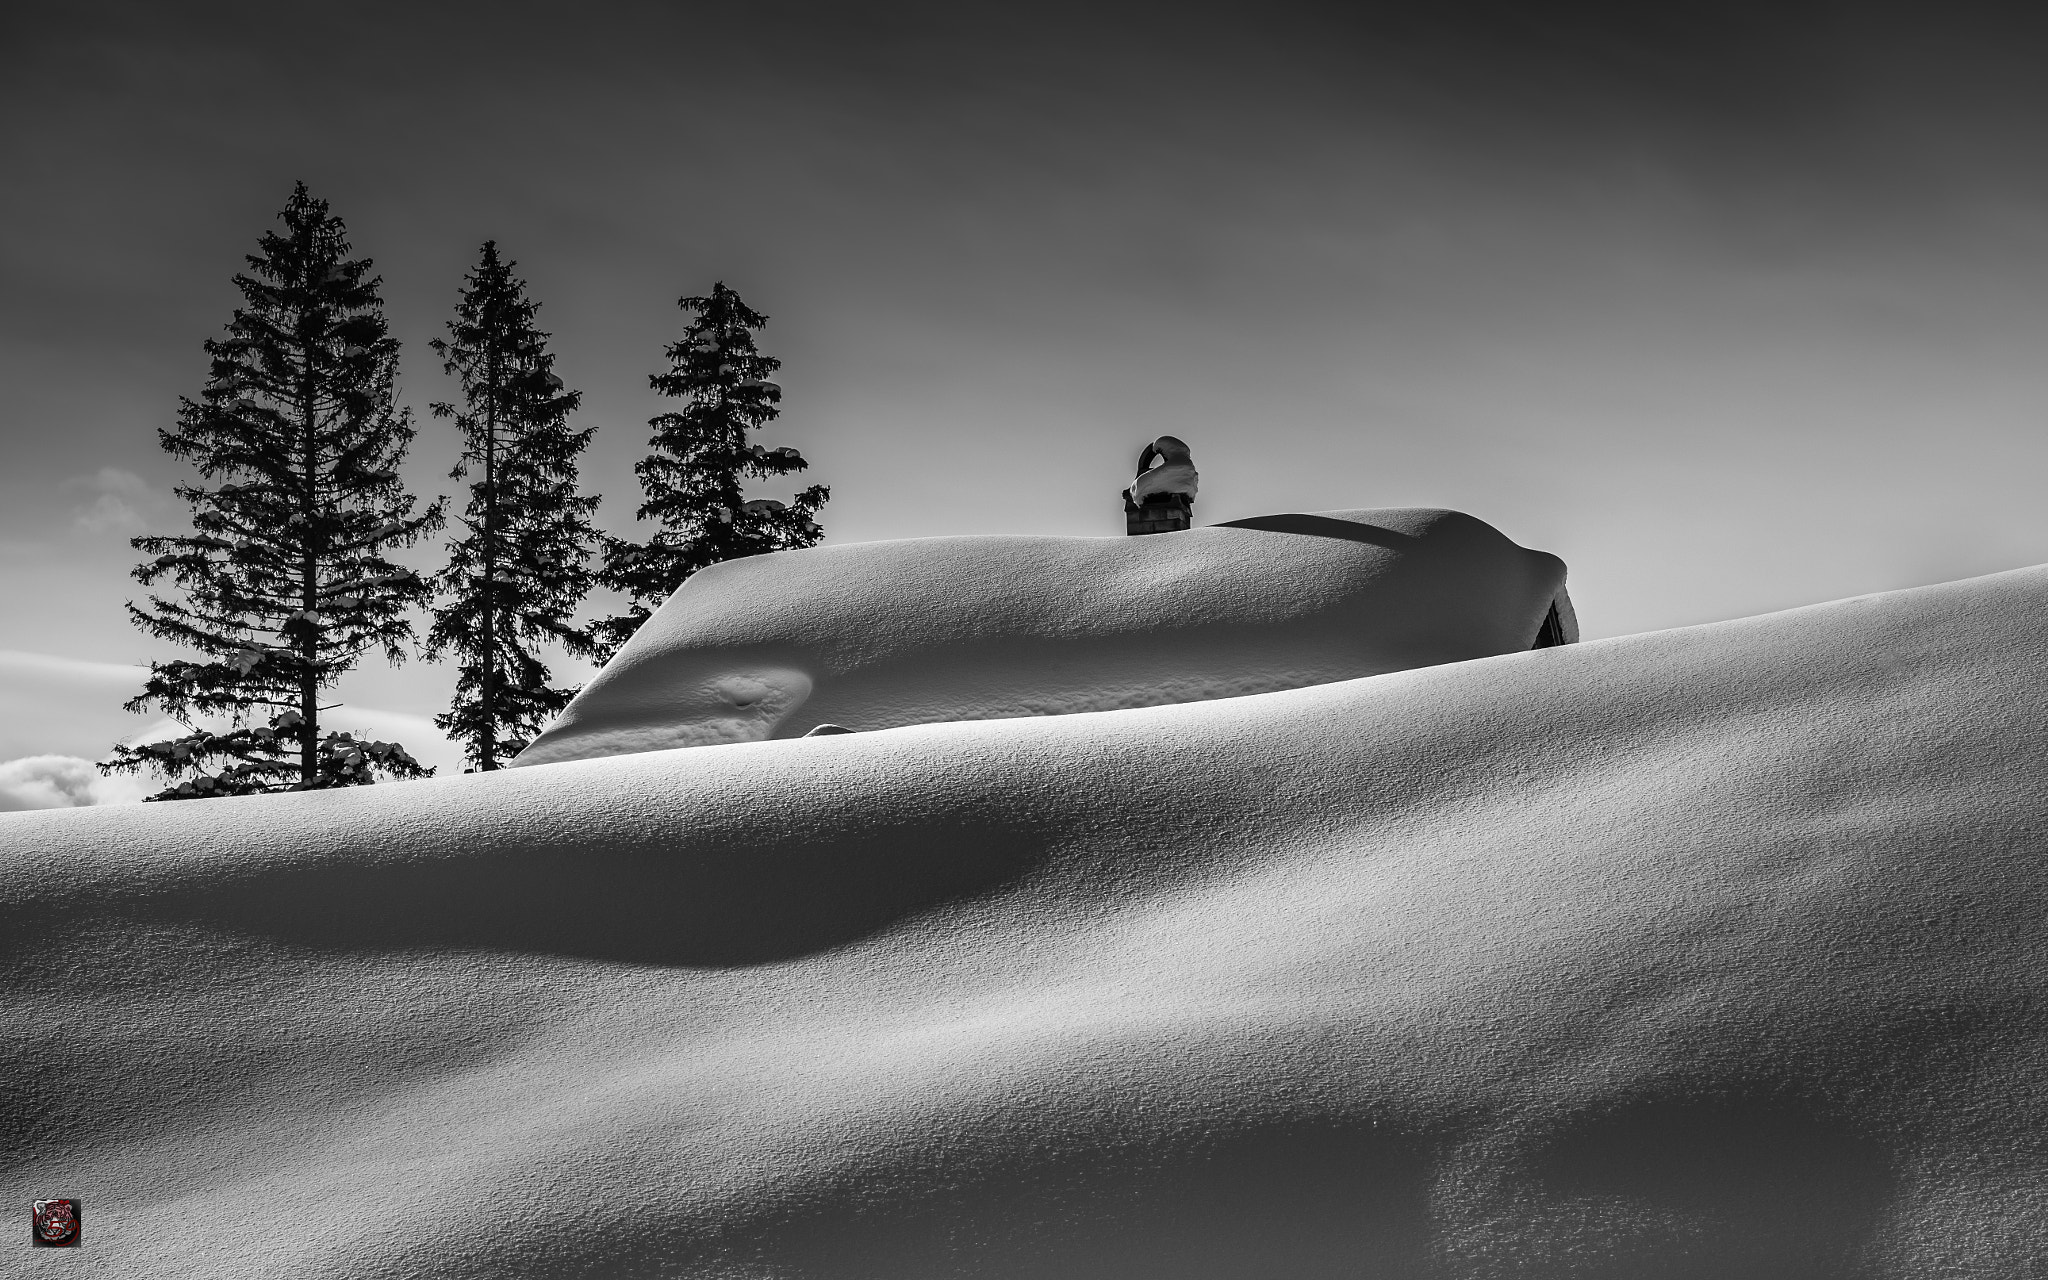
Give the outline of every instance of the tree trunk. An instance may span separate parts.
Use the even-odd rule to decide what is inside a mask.
[[[498,606],[494,581],[497,535],[497,495],[495,480],[496,427],[501,368],[494,317],[487,315],[485,328],[491,345],[487,359],[486,429],[484,440],[484,502],[481,568],[481,596],[483,603],[481,626],[481,669],[479,681],[479,706],[481,722],[478,750],[479,771],[492,771],[498,768],[496,753],[497,685],[495,669],[495,625]]]
[[[318,605],[318,561],[313,532],[318,512],[317,491],[316,408],[311,348],[303,350],[300,391],[302,472],[301,515],[301,609],[310,614]],[[301,785],[310,788],[318,774],[317,742],[318,712],[317,630],[309,617],[305,617],[299,645],[301,665],[299,676],[300,713],[303,718],[300,759]]]

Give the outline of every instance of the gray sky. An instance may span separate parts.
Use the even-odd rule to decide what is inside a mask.
[[[2047,19],[2014,5],[1020,5],[886,4],[336,6],[66,3],[0,17],[0,138],[0,648],[117,664],[170,655],[124,621],[130,534],[177,521],[167,489],[185,476],[154,438],[208,371],[199,344],[228,321],[236,272],[299,178],[329,202],[384,277],[406,399],[422,412],[414,487],[447,493],[453,431],[423,411],[451,391],[428,352],[485,237],[518,261],[597,437],[585,474],[607,528],[629,531],[660,349],[681,331],[675,299],[722,279],[772,318],[761,347],[785,361],[783,420],[765,442],[799,446],[835,495],[822,520],[832,542],[974,531],[1115,535],[1132,457],[1156,433],[1188,439],[1203,473],[1202,522],[1280,510],[1412,505],[1456,506],[1566,560],[1589,637],[1681,625],[2048,561],[2048,173]],[[356,700],[426,714],[441,708],[447,672],[376,668],[343,690]]]

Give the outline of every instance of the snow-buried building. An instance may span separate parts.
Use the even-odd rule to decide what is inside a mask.
[[[1572,642],[1578,637],[1560,558],[1519,546],[1476,517],[1440,509],[1387,509],[1274,515],[1143,538],[955,536],[822,547],[728,561],[700,572],[670,598],[517,763],[536,764],[687,746],[798,737],[827,722],[865,731],[924,723],[1075,713],[1199,701],[1295,688]]]

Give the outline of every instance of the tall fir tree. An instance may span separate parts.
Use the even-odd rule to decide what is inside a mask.
[[[560,642],[573,654],[589,654],[591,642],[569,619],[588,592],[594,575],[587,565],[597,536],[588,518],[600,499],[577,492],[577,459],[595,429],[571,430],[567,416],[580,405],[580,393],[565,389],[535,322],[537,307],[492,242],[485,242],[479,263],[469,275],[448,338],[432,342],[448,373],[461,381],[463,404],[435,403],[435,416],[452,418],[463,435],[463,452],[451,479],[475,475],[459,538],[452,545],[427,646],[435,657],[452,650],[458,661],[458,687],[449,711],[436,717],[437,725],[461,744],[473,769],[489,772],[517,753],[576,692],[551,686],[551,673],[535,650],[548,639]]]
[[[771,377],[782,362],[757,352],[754,336],[768,318],[748,308],[737,293],[718,281],[710,295],[683,297],[678,305],[693,316],[681,340],[665,348],[670,370],[649,377],[653,390],[683,400],[681,409],[653,417],[652,453],[635,467],[646,499],[635,517],[658,522],[659,528],[645,544],[606,537],[599,584],[628,596],[627,611],[591,624],[592,655],[602,662],[614,654],[662,601],[693,574],[713,563],[743,556],[815,545],[824,536],[814,517],[830,495],[827,485],[811,485],[788,502],[744,497],[743,482],[802,472],[809,465],[794,448],[768,449],[748,438],[778,416],[781,388]]]
[[[285,229],[266,233],[234,282],[244,299],[222,337],[205,342],[212,374],[198,401],[181,397],[177,428],[158,431],[164,449],[192,464],[206,483],[178,486],[176,494],[190,505],[193,534],[134,538],[131,545],[150,556],[132,575],[146,586],[168,577],[184,599],[149,596],[147,608],[128,604],[131,619],[146,633],[204,654],[206,660],[157,663],[128,710],[162,709],[190,731],[176,740],[116,749],[103,771],[154,770],[176,783],[150,799],[180,799],[345,786],[429,774],[399,745],[321,730],[321,695],[373,648],[397,664],[413,634],[407,611],[430,597],[429,582],[387,558],[387,549],[412,545],[444,523],[439,499],[418,513],[396,470],[414,434],[410,413],[393,402],[398,343],[389,337],[371,261],[351,256],[344,225],[300,183],[280,216]],[[193,725],[199,715],[225,717],[232,728],[216,733]]]

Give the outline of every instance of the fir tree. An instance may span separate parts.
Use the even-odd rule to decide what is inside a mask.
[[[575,692],[550,686],[550,671],[534,651],[541,642],[555,639],[575,654],[589,653],[589,641],[568,619],[589,590],[593,573],[586,567],[596,535],[588,519],[599,499],[577,493],[577,459],[594,429],[572,430],[566,420],[581,401],[552,371],[553,359],[534,324],[537,307],[491,241],[485,243],[479,264],[469,276],[447,339],[431,344],[462,388],[464,405],[434,404],[435,416],[453,418],[463,435],[463,452],[451,478],[477,474],[462,524],[467,533],[453,544],[428,645],[435,657],[451,649],[458,657],[458,686],[451,709],[435,723],[464,746],[466,758],[476,770],[492,770],[519,751]]]
[[[103,771],[152,769],[178,782],[151,799],[173,799],[345,786],[427,774],[401,746],[320,731],[320,695],[373,648],[398,663],[413,632],[406,611],[429,597],[427,581],[385,557],[386,549],[411,545],[444,522],[439,500],[418,513],[396,470],[414,434],[409,413],[393,404],[398,344],[389,336],[370,260],[350,257],[343,224],[300,183],[280,216],[285,231],[266,233],[235,283],[244,299],[221,338],[206,341],[212,375],[198,401],[182,398],[177,429],[159,429],[162,447],[193,465],[206,483],[179,486],[175,493],[191,506],[191,535],[135,537],[131,544],[150,557],[132,575],[146,586],[168,577],[183,601],[150,595],[148,608],[127,605],[139,629],[205,655],[205,660],[156,663],[142,692],[125,705],[133,712],[158,707],[191,730],[178,740],[117,749]],[[193,727],[196,715],[224,716],[233,727],[218,733]]]
[[[726,559],[817,544],[823,533],[813,518],[829,496],[829,487],[815,484],[796,494],[792,503],[745,498],[742,487],[747,478],[766,479],[802,471],[809,465],[794,448],[767,449],[748,438],[777,417],[781,388],[770,378],[781,362],[758,353],[753,336],[767,321],[720,281],[709,296],[683,297],[678,305],[693,316],[682,339],[666,348],[669,371],[649,377],[654,390],[684,400],[680,410],[651,418],[653,452],[635,467],[646,498],[635,517],[661,526],[644,545],[606,537],[599,584],[628,596],[628,611],[592,624],[592,656],[607,660],[651,614],[651,610],[698,570]]]

